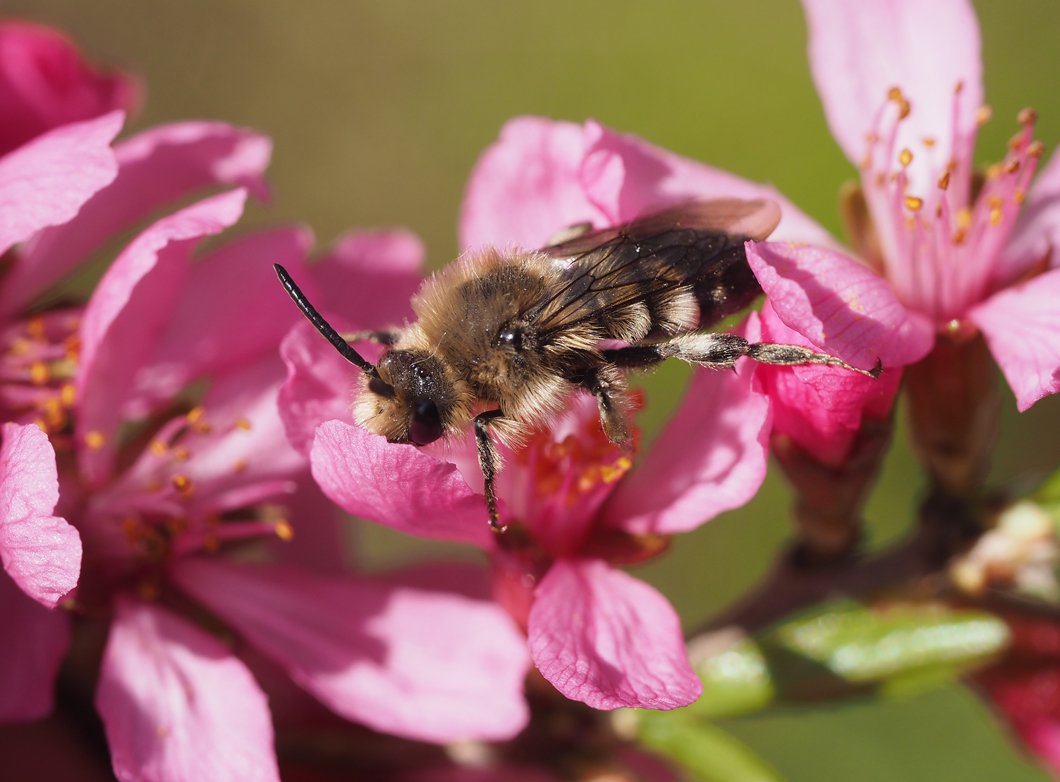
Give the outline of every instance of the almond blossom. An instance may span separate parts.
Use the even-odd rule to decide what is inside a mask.
[[[830,128],[846,155],[861,171],[864,219],[854,209],[855,245],[863,254],[864,265],[835,249],[769,242],[748,253],[753,268],[783,321],[816,342],[826,341],[846,358],[845,336],[826,324],[841,309],[864,322],[864,295],[888,285],[903,310],[906,329],[894,333],[894,342],[907,345],[907,363],[925,356],[937,340],[962,342],[980,332],[1014,392],[1020,411],[1060,388],[1060,350],[1055,339],[1060,276],[1052,250],[1060,223],[1056,194],[1060,167],[1055,158],[1036,181],[1034,176],[1045,147],[1033,139],[1035,113],[1025,110],[1002,161],[988,168],[981,188],[974,178],[973,153],[978,127],[990,117],[983,98],[978,24],[971,5],[961,0],[934,3],[928,8],[915,2],[879,3],[854,6],[831,0],[806,0],[811,67]]]

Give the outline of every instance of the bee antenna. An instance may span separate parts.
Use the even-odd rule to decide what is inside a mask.
[[[348,344],[341,336],[323,317],[308,300],[284,267],[279,264],[274,264],[274,268],[282,284],[291,298],[305,316],[345,359],[359,368],[371,377],[380,380],[376,367],[367,361]]]

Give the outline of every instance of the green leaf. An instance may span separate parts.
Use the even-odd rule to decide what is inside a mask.
[[[696,665],[696,670],[704,684],[704,692],[700,699],[685,710],[701,717],[733,716],[757,711],[769,704],[774,698],[775,690],[767,660],[758,644],[750,640],[744,640],[704,659]]]
[[[687,772],[688,778],[700,782],[779,782],[780,776],[746,746],[718,727],[706,721],[691,719],[683,712],[646,712],[637,712],[637,737],[641,744],[677,764]]]

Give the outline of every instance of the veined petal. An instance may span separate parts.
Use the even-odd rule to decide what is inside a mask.
[[[551,238],[564,228],[584,222],[600,225],[607,224],[606,216],[588,199],[581,176],[582,164],[587,144],[583,127],[574,123],[553,121],[537,117],[518,117],[508,122],[501,131],[500,138],[484,152],[475,166],[465,192],[460,219],[460,246],[465,249],[483,246],[537,248],[548,244]]]
[[[1002,291],[970,310],[967,317],[980,328],[994,357],[1015,394],[1020,412],[1026,410],[1042,397],[1055,393],[1060,389],[1060,309],[1060,269],[1054,269],[1025,283]]]
[[[484,546],[491,540],[484,499],[467,485],[453,464],[441,461],[413,446],[387,443],[383,437],[369,433],[360,427],[333,420],[319,425],[310,453],[313,476],[326,494],[349,513],[417,536],[462,541]]]
[[[316,576],[302,570],[275,565],[239,566],[192,559],[181,562],[175,573],[178,584],[228,621],[257,649],[285,668],[294,680],[340,715],[389,733],[424,741],[443,742],[465,739],[505,740],[519,731],[528,719],[521,686],[528,664],[525,644],[511,620],[491,601],[424,586],[420,577],[414,584]]]
[[[1049,257],[1052,268],[1060,266],[1060,155],[1054,152],[1047,166],[1036,178],[1024,208],[1003,250],[998,277],[1001,283],[1009,282],[1022,273]]]
[[[2,443],[0,447],[0,558],[7,573],[26,594],[49,608],[54,607],[61,598],[76,586],[80,573],[82,549],[79,532],[63,519],[52,515],[59,496],[55,454],[47,437],[37,426],[6,423],[2,425]]]
[[[132,391],[134,377],[153,348],[183,292],[192,250],[200,238],[215,234],[234,224],[241,216],[246,192],[237,190],[207,199],[157,222],[134,240],[111,265],[86,307],[81,330],[82,344],[81,363],[77,377],[78,419],[78,439],[88,447],[79,449],[80,467],[90,483],[100,481],[109,473],[124,405]]]
[[[320,309],[340,313],[359,328],[374,329],[401,325],[413,316],[409,301],[422,282],[423,243],[414,233],[402,230],[356,231],[341,237],[320,263],[313,266],[312,274],[323,300],[313,303]]]
[[[245,666],[217,639],[160,607],[122,599],[118,603],[103,659],[95,702],[105,728],[115,774],[121,781],[185,780],[279,780],[267,699]]]
[[[70,616],[64,611],[45,608],[22,592],[16,584],[4,574],[0,574],[0,620],[7,640],[0,644],[0,723],[32,720],[46,716],[52,710],[56,675],[70,642]]]
[[[810,340],[817,348],[828,352],[859,368],[870,369],[880,360],[885,367],[903,366],[920,359],[930,350],[934,340],[933,327],[925,317],[904,308],[887,282],[865,266],[835,251],[796,243],[750,242],[746,244],[748,261],[774,309],[784,323]]]
[[[700,696],[703,687],[689,662],[678,618],[667,600],[650,586],[598,560],[557,560],[537,587],[528,622],[528,639],[532,658],[543,676],[567,697],[601,710],[628,707],[670,709],[690,704]]]
[[[827,232],[771,186],[759,184],[705,164],[682,157],[630,134],[620,134],[590,121],[585,134],[591,141],[587,148],[583,172],[587,192],[600,209],[615,223],[633,219],[665,206],[694,199],[731,198],[772,200],[781,206],[781,221],[770,237],[774,239],[806,242],[828,246],[839,246]]]
[[[48,132],[0,159],[0,256],[16,243],[26,240],[37,230],[67,222],[75,216],[89,198],[116,178],[117,164],[110,143],[121,128],[125,116],[120,112],[113,112],[96,119],[70,124]],[[21,287],[18,277],[19,271],[33,268],[37,263],[21,257],[6,273],[1,294],[24,303],[31,297]]]
[[[809,54],[812,73],[830,129],[850,161],[859,166],[868,149],[867,134],[877,130],[877,119],[891,88],[898,87],[910,105],[909,115],[900,123],[889,168],[896,165],[899,151],[906,147],[915,152],[909,170],[912,193],[924,197],[934,191],[935,179],[954,156],[964,164],[970,162],[976,127],[976,114],[983,101],[979,28],[973,8],[964,0],[939,0],[927,3],[910,0],[852,4],[843,0],[803,0],[809,31]],[[932,147],[924,147],[924,138],[933,139]]]
[[[657,439],[649,453],[620,484],[603,509],[602,517],[608,523],[636,534],[683,532],[695,528],[723,512],[743,505],[754,496],[764,479],[767,465],[770,418],[768,399],[751,391],[754,367],[742,360],[737,373],[697,369],[680,408]]]
[[[275,229],[242,236],[192,263],[179,304],[172,312],[150,356],[137,374],[135,407],[125,412],[136,418],[174,398],[179,391],[196,378],[225,373],[265,355],[275,356],[277,347],[295,322],[302,317],[277,282],[271,263],[280,263],[297,277],[309,274],[305,261],[313,237],[306,228]]]
[[[115,149],[119,167],[117,179],[85,205],[75,219],[39,234],[24,248],[23,257],[0,291],[0,311],[10,311],[12,307],[7,291],[15,287],[22,301],[38,293],[57,281],[120,232],[148,218],[160,208],[208,188],[222,186],[241,186],[260,199],[268,195],[262,176],[271,155],[271,143],[268,138],[252,131],[217,122],[183,122],[153,128],[121,143]]]

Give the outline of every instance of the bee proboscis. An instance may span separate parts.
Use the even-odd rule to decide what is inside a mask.
[[[417,321],[398,329],[341,336],[311,305],[282,266],[275,267],[283,285],[303,313],[340,354],[362,370],[361,391],[355,403],[356,422],[393,442],[423,446],[474,427],[490,526],[502,532],[494,485],[501,462],[493,437],[511,446],[560,411],[569,395],[579,389],[595,395],[604,432],[620,447],[630,444],[628,370],[649,368],[671,357],[712,368],[732,368],[740,356],[775,365],[825,364],[876,377],[881,369],[860,370],[839,359],[801,346],[750,342],[739,335],[706,330],[750,304],[762,291],[746,260],[744,241],[765,239],[779,223],[779,208],[770,201],[724,199],[683,203],[609,229],[573,231],[573,237],[534,251],[482,248],[469,253],[427,279],[411,302]],[[349,342],[371,339],[389,347],[376,366],[365,360]]]

